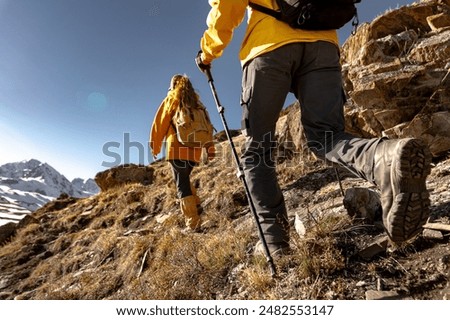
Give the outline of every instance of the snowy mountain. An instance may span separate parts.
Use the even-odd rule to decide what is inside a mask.
[[[99,192],[99,188],[95,182],[94,179],[90,179],[84,180],[80,178],[75,178],[77,179],[72,180],[72,184],[75,188],[77,190],[81,191],[90,195],[95,194]]]
[[[19,220],[28,213],[37,209],[46,203],[58,197],[63,193],[79,198],[87,197],[97,193],[99,189],[92,178],[85,181],[79,178],[75,179],[71,182],[63,175],[46,163],[42,163],[38,160],[32,159],[33,160],[11,163],[0,166],[0,225],[11,220]]]

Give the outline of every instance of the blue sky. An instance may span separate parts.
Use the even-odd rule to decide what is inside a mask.
[[[177,73],[184,73],[189,76],[209,111],[217,130],[223,130],[206,78],[195,67],[194,58],[199,48],[199,41],[206,27],[205,20],[210,8],[207,0],[0,0],[0,164],[34,158],[50,164],[70,179],[77,177],[88,178],[110,166],[128,162],[149,164],[147,143],[149,130],[156,110],[166,94],[170,78]],[[233,40],[222,57],[213,63],[213,74],[220,99],[226,110],[225,114],[230,128],[239,128],[240,118],[239,102],[241,75],[238,51],[246,25],[245,21],[236,31]],[[415,2],[411,0],[362,0],[358,7],[361,22],[369,21],[387,9]],[[350,30],[346,27],[339,31],[341,43],[349,36]],[[289,96],[287,103],[294,101]]]

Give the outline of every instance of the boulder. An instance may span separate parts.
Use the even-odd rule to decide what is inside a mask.
[[[382,210],[381,205],[379,194],[374,191],[370,189],[364,188],[350,188],[346,190],[344,199],[343,200],[344,207],[346,208],[349,215],[353,218],[362,220],[367,223],[372,224],[377,220],[381,221]]]
[[[125,184],[138,183],[144,185],[150,185],[153,180],[154,168],[147,166],[132,164],[127,164],[119,166],[98,173],[95,177],[95,181],[100,188],[102,192]]]
[[[13,222],[10,222],[0,226],[0,245],[1,245],[5,242],[12,236],[14,235],[16,230],[17,224]]]

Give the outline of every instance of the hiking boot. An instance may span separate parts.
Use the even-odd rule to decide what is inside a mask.
[[[180,204],[182,213],[185,217],[185,222],[187,227],[194,231],[200,228],[201,224],[201,219],[198,213],[195,197],[191,195],[183,198],[181,198]]]
[[[281,243],[267,243],[268,248],[271,256],[273,258],[279,258],[284,255],[290,254],[290,248],[288,243],[283,242]],[[264,256],[265,258],[265,252],[263,244],[261,241],[258,241],[255,246],[254,249],[254,256]]]
[[[383,224],[386,231],[391,240],[396,243],[400,243],[410,239],[422,231],[422,227],[426,222],[430,213],[430,205],[429,194],[426,188],[426,177],[430,173],[431,153],[425,144],[421,141],[417,139],[401,139],[399,140],[385,140],[380,143],[375,151],[374,162],[374,172],[375,182],[381,190],[381,201],[383,213]]]
[[[190,186],[193,197],[194,196],[196,203],[198,213],[200,216],[203,212],[203,208],[201,204],[201,200],[199,196],[197,195],[197,191],[194,185],[191,182]]]
[[[197,191],[194,185],[191,182],[190,186],[193,197],[194,196],[196,203],[197,207],[201,205],[201,200],[197,194]]]

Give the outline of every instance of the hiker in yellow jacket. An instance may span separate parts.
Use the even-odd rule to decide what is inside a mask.
[[[180,206],[186,222],[186,226],[193,230],[198,230],[201,224],[201,220],[199,215],[197,206],[200,205],[200,198],[197,196],[195,187],[190,183],[190,175],[194,167],[201,161],[202,153],[202,148],[197,148],[187,147],[183,145],[178,141],[175,127],[172,120],[177,110],[181,104],[186,106],[203,105],[199,97],[195,91],[189,78],[185,75],[174,75],[171,80],[169,91],[166,97],[162,102],[155,116],[152,126],[149,141],[153,156],[156,157],[160,152],[165,139],[166,159],[171,165],[177,189],[177,194],[180,200]],[[207,146],[207,152],[209,160],[213,159],[215,151],[213,144]]]
[[[343,89],[337,34],[336,30],[307,30],[295,28],[259,10],[252,9],[248,0],[210,0],[211,9],[207,18],[207,27],[200,42],[200,51],[195,60],[201,70],[206,72],[214,59],[219,58],[232,39],[234,29],[239,26],[247,11],[247,26],[239,55],[243,69],[241,98],[242,114],[242,129],[246,142],[242,155],[244,172],[270,253],[279,254],[289,251],[289,224],[283,194],[278,184],[272,151],[276,148],[275,129],[277,120],[288,93],[292,92],[300,102],[302,123],[309,147],[318,157],[341,165],[357,176],[372,182],[380,188],[383,212],[383,222],[387,233],[394,242],[406,241],[418,234],[429,215],[430,201],[425,182],[430,170],[431,156],[426,146],[418,139],[389,140],[384,138],[361,139],[345,132],[343,107],[346,98]],[[280,10],[276,0],[251,0],[252,2],[273,10]],[[255,252],[262,252],[261,243],[256,243]]]

